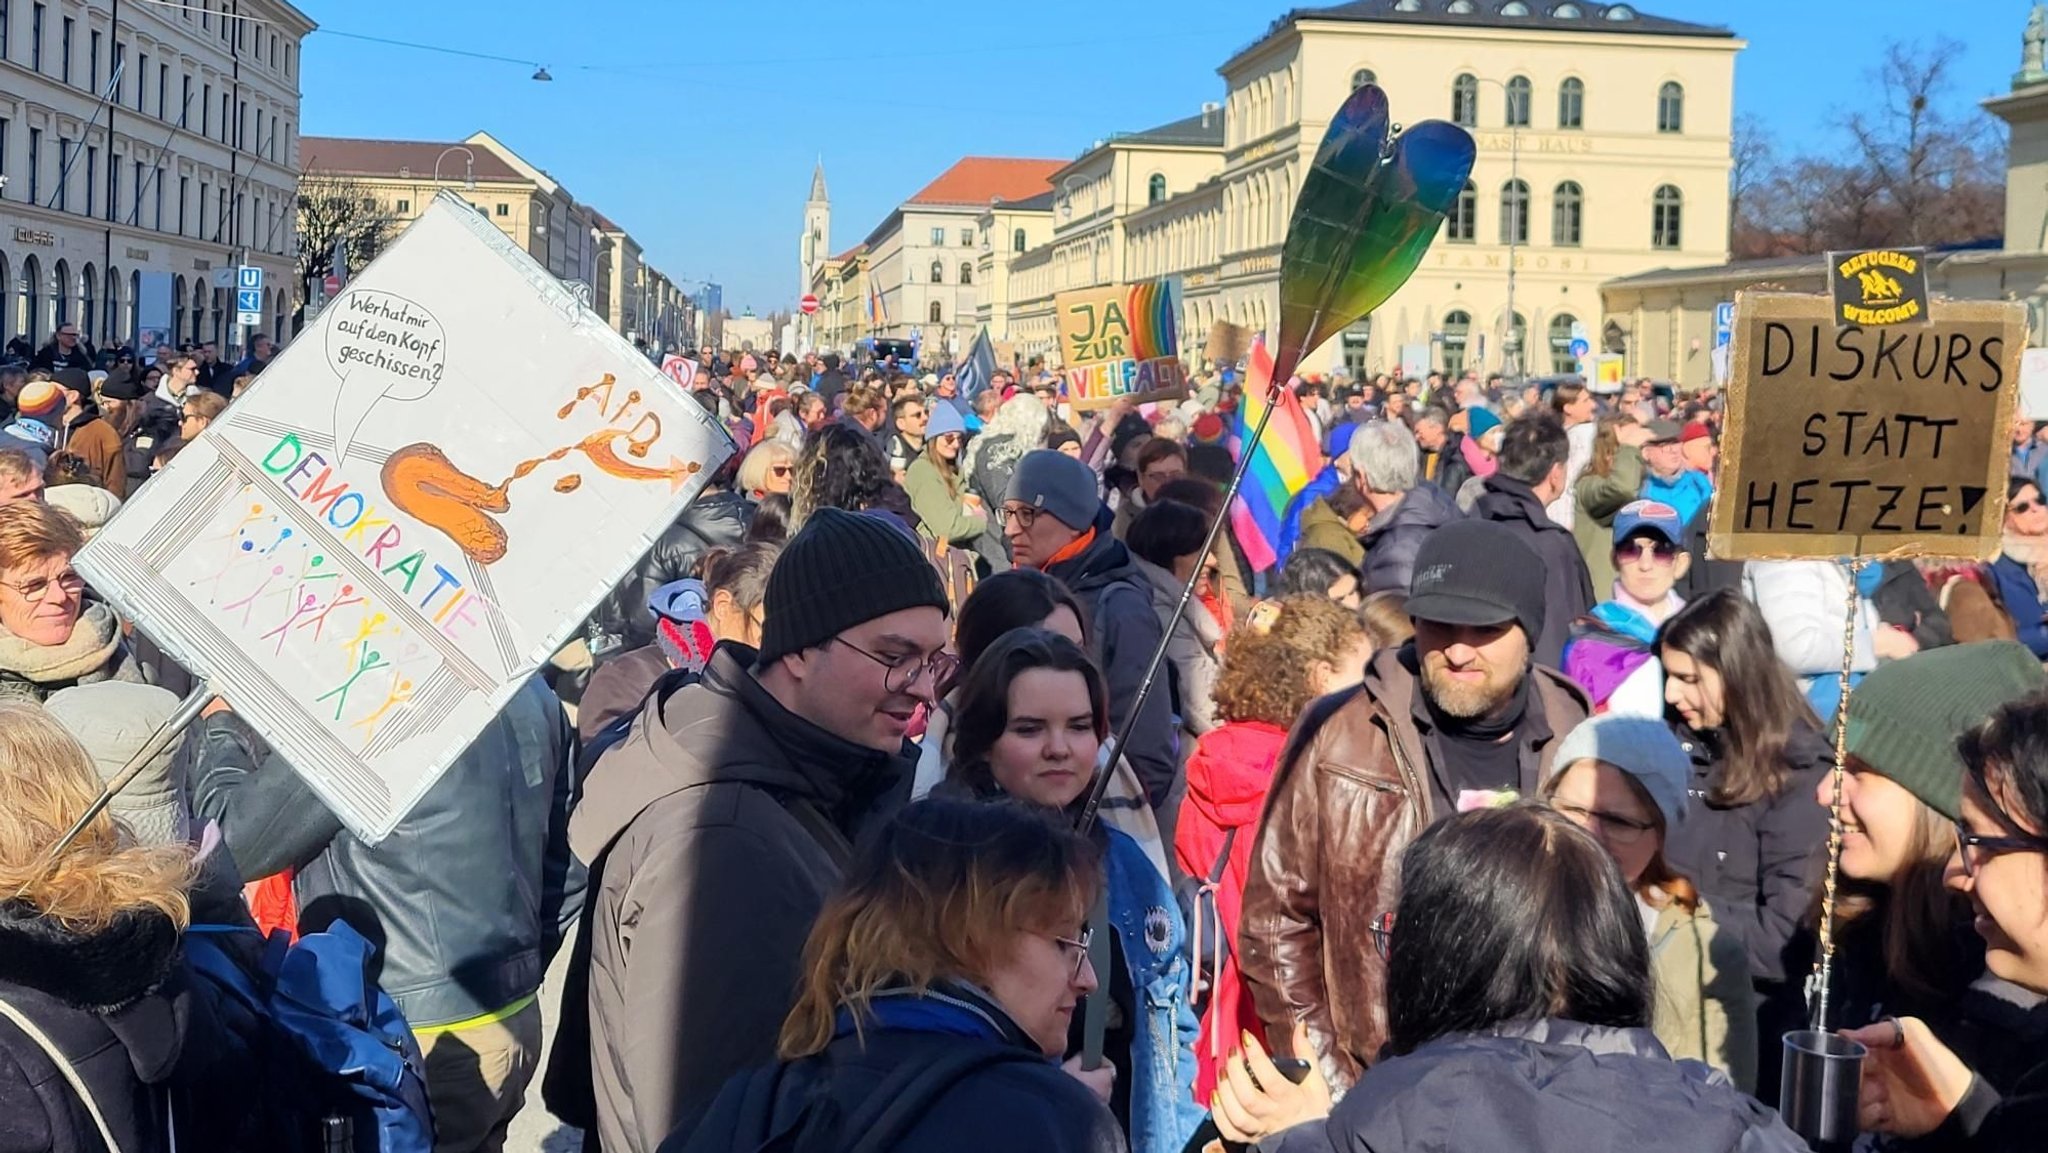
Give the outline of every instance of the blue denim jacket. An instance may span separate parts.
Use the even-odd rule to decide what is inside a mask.
[[[1138,1004],[1134,1008],[1130,1134],[1130,1153],[1179,1153],[1207,1112],[1192,1099],[1195,1064],[1193,1049],[1200,1027],[1189,1000],[1188,932],[1172,890],[1137,842],[1121,831],[1105,828],[1109,919],[1120,944]]]

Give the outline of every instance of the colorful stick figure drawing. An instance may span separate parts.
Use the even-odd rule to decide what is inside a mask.
[[[355,659],[355,669],[341,685],[317,697],[315,701],[324,701],[330,698],[338,698],[333,719],[339,723],[345,710],[349,692],[364,675],[377,669],[390,667],[389,662],[385,661],[382,654],[373,649],[366,640],[358,648]]]
[[[387,690],[387,697],[376,709],[352,724],[357,727],[363,727],[365,731],[363,740],[366,746],[373,741],[377,727],[384,716],[396,706],[409,702],[415,689],[414,683],[401,672],[394,670],[391,683]]]

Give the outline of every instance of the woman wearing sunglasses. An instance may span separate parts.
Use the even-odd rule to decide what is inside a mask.
[[[1946,875],[1948,885],[1969,900],[1990,972],[2036,993],[2048,993],[2048,695],[2037,694],[2001,706],[1984,724],[1963,736],[1958,746],[1965,769],[1954,855]],[[1847,1034],[1871,1048],[1863,1079],[1861,1123],[1868,1130],[1916,1137],[1932,1134],[1935,1146],[1977,1153],[2016,1153],[2040,1149],[2048,1129],[2048,1060],[2041,1047],[2013,1046],[2025,1069],[2003,1091],[1970,1067],[1919,1018],[1906,1017],[1861,1028]]]
[[[147,679],[125,644],[119,618],[107,604],[85,601],[86,583],[71,565],[72,557],[84,544],[83,534],[71,517],[41,501],[21,500],[0,507],[0,698],[38,702],[61,688],[107,680],[141,682]]]
[[[1990,567],[1996,590],[2017,632],[2018,641],[2027,645],[2037,658],[2048,660],[2048,605],[2043,604],[2042,581],[2048,577],[2048,504],[2033,480],[2015,476],[2008,483],[2009,495],[2000,555]]]
[[[1124,1147],[1111,1116],[1088,1090],[1053,1064],[1067,1044],[1069,1024],[1099,980],[1090,962],[1086,923],[1101,886],[1102,866],[1096,846],[1046,814],[1017,806],[930,800],[911,805],[890,819],[858,854],[838,895],[827,901],[808,938],[796,1003],[780,1032],[779,1064],[733,1079],[694,1131],[679,1131],[660,1147],[667,1153],[758,1148],[885,1149],[895,1153],[1040,1153],[1109,1153]]]
[[[1657,629],[1685,604],[1674,589],[1690,569],[1691,555],[1683,548],[1684,527],[1675,508],[1658,502],[1640,499],[1623,507],[1613,518],[1613,547],[1609,561],[1616,575],[1609,598],[1573,624],[1564,654],[1564,671],[1587,690],[1597,711],[1660,719],[1665,711],[1663,672],[1653,647]]]
[[[1105,860],[1106,900],[1095,921],[1105,941],[1108,1025],[1102,1054],[1115,1079],[1094,1079],[1129,1139],[1132,1153],[1179,1153],[1203,1117],[1192,1094],[1198,1021],[1189,1003],[1188,932],[1169,883],[1130,835],[1099,823],[1091,833]],[[1093,784],[1098,750],[1109,732],[1104,680],[1085,651],[1071,639],[1043,629],[1018,629],[1004,635],[983,653],[966,675],[954,717],[953,757],[943,793],[989,801],[1010,798],[1073,820]],[[1079,1014],[1067,1052],[1080,1053],[1085,1036]]]

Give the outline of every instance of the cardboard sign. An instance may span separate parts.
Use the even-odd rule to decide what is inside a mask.
[[[1836,326],[1878,327],[1904,323],[1927,323],[1929,319],[1927,279],[1923,248],[1870,250],[1859,252],[1829,252],[1828,258]]]
[[[1425,380],[1430,370],[1430,356],[1431,346],[1426,343],[1402,345],[1399,350],[1400,362],[1400,375],[1403,380]]]
[[[1823,295],[1738,293],[1720,476],[1710,521],[1709,548],[1715,558],[1958,557],[1988,559],[1997,553],[2005,505],[2010,424],[2018,397],[2026,311],[2019,302],[1936,302],[1926,325],[1835,329],[1832,301]]]
[[[695,360],[675,354],[667,354],[662,361],[660,370],[685,391],[691,390],[700,368]]]
[[[1250,346],[1250,330],[1226,320],[1217,320],[1212,323],[1206,340],[1204,356],[1217,369],[1238,364],[1245,358]]]
[[[1592,391],[1603,395],[1621,392],[1623,384],[1625,362],[1623,356],[1616,354],[1602,354],[1594,359],[1594,370],[1592,382]]]
[[[398,240],[342,292],[232,407],[147,484],[74,560],[75,567],[154,640],[228,699],[361,839],[384,837],[682,510],[734,447],[710,416],[464,201],[444,192]]]
[[[1058,293],[1054,302],[1068,398],[1076,410],[1101,409],[1121,397],[1136,403],[1183,398],[1188,390],[1187,376],[1178,358],[1175,322],[1179,302],[1167,281]]]
[[[2030,348],[2024,352],[2022,360],[2020,413],[2025,420],[2048,420],[2048,349]]]

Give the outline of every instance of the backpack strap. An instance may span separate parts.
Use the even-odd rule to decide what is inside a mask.
[[[0,1016],[6,1017],[26,1036],[47,1054],[85,1107],[109,1153],[122,1153],[98,1105],[75,1068],[51,1038],[18,1009],[4,999],[0,999]]]

